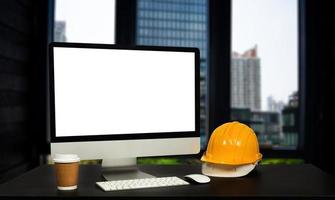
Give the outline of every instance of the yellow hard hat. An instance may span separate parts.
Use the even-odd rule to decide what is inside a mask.
[[[262,155],[259,151],[259,146],[258,142],[257,137],[253,130],[246,125],[238,122],[230,122],[222,125],[216,128],[213,132],[208,143],[207,150],[201,159],[202,161],[215,164],[235,165],[254,164],[261,160]]]

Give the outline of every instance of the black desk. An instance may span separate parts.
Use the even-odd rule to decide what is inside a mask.
[[[54,170],[51,165],[42,166],[32,170],[0,186],[0,197],[63,197],[90,197],[87,199],[93,199],[93,197],[140,197],[184,197],[204,197],[209,196],[213,197],[236,196],[247,196],[260,197],[275,196],[279,197],[288,196],[330,196],[335,197],[335,181],[334,177],[325,173],[312,165],[306,164],[302,165],[262,165],[246,177],[238,178],[213,178],[209,184],[146,189],[110,192],[104,192],[94,185],[96,181],[102,180],[100,176],[101,170],[100,166],[96,165],[81,165],[80,172],[78,190],[70,192],[63,192],[57,191],[55,183]],[[200,165],[162,166],[153,166],[139,166],[142,170],[157,176],[181,176],[192,173],[198,173],[202,170]]]

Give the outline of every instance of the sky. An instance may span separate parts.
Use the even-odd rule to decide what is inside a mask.
[[[298,9],[297,0],[233,0],[232,33],[233,40],[232,45],[233,50],[241,53],[253,47],[257,44],[258,52],[261,62],[261,89],[262,109],[266,111],[267,105],[267,97],[271,95],[275,99],[287,102],[288,96],[298,89],[298,84]]]
[[[56,0],[56,7],[55,12],[56,20],[59,21],[63,20],[66,21],[66,36],[68,41],[73,42],[81,42],[102,43],[106,43],[113,44],[115,40],[115,30],[115,14],[114,10],[115,4],[115,0]]]

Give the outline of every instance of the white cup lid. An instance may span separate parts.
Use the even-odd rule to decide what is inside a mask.
[[[59,163],[66,163],[79,162],[80,160],[79,156],[75,154],[55,154],[55,156],[53,160],[54,162]]]

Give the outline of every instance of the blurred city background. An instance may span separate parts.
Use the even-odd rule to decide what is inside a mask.
[[[298,58],[298,15],[297,0],[233,0],[232,5],[232,29],[231,90],[230,98],[231,102],[231,120],[236,120],[249,125],[256,132],[261,148],[276,149],[297,149],[299,134],[299,123]],[[136,15],[136,44],[140,45],[197,47],[200,51],[201,111],[201,136],[202,148],[206,147],[208,138],[207,115],[207,71],[209,66],[208,35],[208,0],[137,0]],[[54,41],[61,42],[73,42],[114,43],[115,30],[110,28],[106,31],[106,24],[101,22],[97,25],[97,20],[115,17],[111,10],[115,9],[115,1],[99,0],[99,4],[92,1],[80,1],[82,9],[89,6],[91,15],[73,10],[79,1],[56,0],[56,10],[54,32]],[[92,35],[92,26],[87,24],[94,24],[95,35]],[[114,27],[113,20],[108,20],[109,25]],[[99,13],[92,13],[98,9]],[[79,18],[82,23],[77,23]],[[288,40],[286,44],[281,43]],[[87,27],[91,27],[89,31]]]

